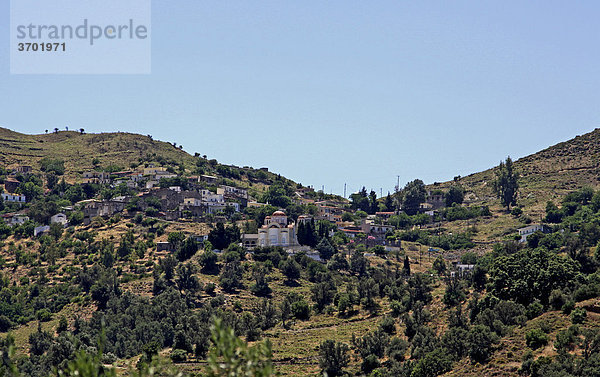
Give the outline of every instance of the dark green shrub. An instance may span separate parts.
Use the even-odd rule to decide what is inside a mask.
[[[584,322],[587,316],[587,313],[585,309],[581,308],[577,308],[572,311],[570,315],[572,323],[575,324],[580,324]]]
[[[326,340],[319,346],[319,363],[323,371],[329,376],[338,376],[343,374],[343,369],[348,365],[350,358],[348,354],[349,350],[348,345],[339,342],[335,342],[332,340]]]
[[[568,300],[562,307],[561,309],[563,313],[569,315],[575,307],[575,302],[572,300]]]
[[[546,345],[548,342],[548,337],[541,329],[537,328],[538,329],[533,329],[527,332],[525,337],[527,346],[533,349],[536,349]]]
[[[173,351],[172,349],[170,356],[171,360],[175,363],[179,363],[184,362],[187,360],[187,353],[185,350],[179,349],[174,349]]]

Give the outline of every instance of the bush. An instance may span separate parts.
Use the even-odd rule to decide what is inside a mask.
[[[367,375],[373,371],[374,370],[380,367],[381,363],[380,363],[378,358],[375,355],[371,354],[366,357],[361,364],[361,371],[365,373]]]
[[[288,258],[281,261],[279,265],[279,268],[286,277],[288,282],[294,282],[295,280],[300,278],[301,272],[301,266],[292,258]]]
[[[537,317],[543,313],[543,305],[537,300],[527,306],[526,313],[528,319],[532,319]]]
[[[463,207],[458,205],[454,205],[451,207],[449,207],[441,211],[443,217],[448,221],[465,220],[482,216],[488,216],[490,215],[488,207]]]
[[[187,360],[187,353],[185,350],[179,349],[174,349],[173,351],[172,349],[170,356],[171,360],[175,363],[179,363],[184,362]]]
[[[482,363],[487,361],[493,350],[493,346],[498,340],[497,336],[492,332],[488,326],[482,325],[476,325],[471,327],[467,335],[468,352],[471,360]]]
[[[224,267],[219,278],[219,282],[221,286],[225,291],[230,293],[235,291],[238,288],[242,288],[243,286],[242,278],[243,274],[243,268],[238,260],[233,260],[235,261],[228,262]]]
[[[378,357],[383,357],[388,346],[390,341],[389,335],[380,330],[376,330],[365,334],[361,339],[353,336],[352,343],[357,350],[364,359],[372,354]]]
[[[392,311],[392,316],[397,317],[406,312],[407,310],[406,306],[401,303],[401,302],[396,300],[392,300],[390,304],[390,307]]]
[[[525,337],[527,346],[533,349],[536,349],[546,345],[548,342],[548,336],[544,333],[542,329],[537,328],[531,330],[527,332]]]
[[[584,322],[587,316],[587,313],[585,309],[581,308],[577,308],[572,311],[570,315],[572,323],[575,324],[580,324]]]
[[[563,330],[558,332],[556,337],[556,341],[554,342],[554,346],[557,351],[570,351],[574,349],[574,345],[578,338],[577,338],[580,333],[579,327],[576,325],[571,325],[567,330]]]
[[[376,255],[380,257],[385,258],[386,254],[386,251],[384,247],[380,245],[375,245],[377,246],[372,247],[369,251]]]
[[[308,320],[310,317],[310,308],[307,302],[303,299],[300,300],[295,302],[291,304],[291,310],[292,316],[298,319],[303,320]]]
[[[413,377],[422,377],[437,376],[449,371],[452,369],[452,361],[449,355],[442,348],[438,348],[428,353],[417,362],[410,376]]]
[[[335,342],[332,340],[327,340],[322,342],[319,348],[319,363],[323,371],[329,376],[338,376],[343,374],[343,368],[347,366],[350,360],[348,353],[349,349],[348,345],[339,342]]]
[[[566,300],[564,295],[560,289],[556,289],[551,292],[549,300],[549,304],[551,305],[553,309],[558,310],[560,310],[563,306],[564,305]]]
[[[211,348],[207,360],[207,368],[206,373],[200,373],[210,377],[223,376],[270,376],[274,374],[271,347],[269,343],[259,343],[250,348],[246,342],[234,335],[233,329],[222,326],[221,321],[217,319],[211,329],[212,334],[211,338],[214,344]]]
[[[574,292],[573,296],[574,300],[578,302],[593,298],[598,296],[598,286],[595,284],[583,284]]]
[[[344,294],[342,295],[341,295],[338,301],[337,308],[339,315],[345,315],[347,311],[352,309],[352,304],[351,302],[348,294]]]
[[[214,283],[210,282],[205,285],[204,289],[207,294],[213,296],[215,293],[216,286]]]
[[[446,272],[446,265],[445,261],[441,255],[434,260],[433,265],[434,266],[432,266],[438,275],[441,275]]]
[[[202,267],[202,272],[209,274],[213,274],[218,273],[219,268],[217,264],[218,258],[217,254],[212,251],[206,251],[200,255],[199,259],[199,263]]]
[[[396,328],[394,319],[391,317],[385,317],[381,322],[379,326],[382,331],[386,333],[391,335],[395,333],[396,332]]]
[[[63,175],[65,171],[64,162],[63,160],[58,159],[54,159],[47,157],[46,157],[39,161],[41,166],[40,170],[47,173],[53,172],[57,175]]]
[[[0,332],[7,332],[12,327],[12,323],[8,317],[4,315],[0,315]]]
[[[37,319],[41,322],[47,322],[51,320],[52,318],[52,313],[47,309],[41,309],[37,311],[36,315]]]
[[[68,322],[65,316],[60,316],[59,323],[57,327],[57,333],[60,333],[65,331],[68,330]]]
[[[561,309],[563,313],[569,315],[575,307],[575,302],[572,300],[568,300],[562,307]]]

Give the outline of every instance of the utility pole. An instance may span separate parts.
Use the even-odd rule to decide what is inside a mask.
[[[346,198],[346,183],[344,183],[344,198]]]
[[[397,176],[397,181],[396,190],[396,194],[399,190],[399,180],[400,176],[398,174]]]

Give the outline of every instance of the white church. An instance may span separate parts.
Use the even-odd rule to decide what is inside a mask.
[[[264,247],[265,246],[294,246],[298,245],[295,225],[293,221],[288,222],[288,218],[284,212],[280,211],[275,211],[272,215],[265,218],[264,223],[258,230],[258,246]]]

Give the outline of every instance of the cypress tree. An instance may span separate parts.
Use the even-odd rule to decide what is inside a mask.
[[[410,268],[410,262],[408,256],[405,256],[403,268],[403,275],[406,276],[410,276],[411,273]]]

